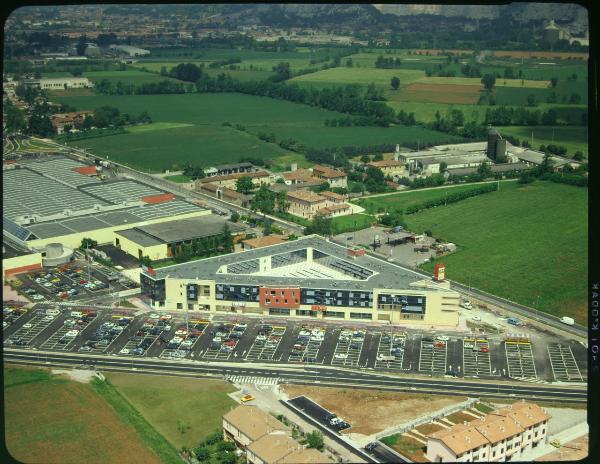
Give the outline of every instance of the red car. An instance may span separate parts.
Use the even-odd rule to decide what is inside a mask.
[[[233,347],[234,346],[236,345],[236,342],[232,340],[228,341],[227,340],[224,344],[224,345]]]
[[[82,278],[79,282],[79,284],[84,284],[88,283],[87,280],[83,279]]]
[[[489,351],[490,351],[488,347],[480,347],[479,351],[483,353],[489,353]]]
[[[446,346],[445,342],[439,341],[438,341],[434,343],[434,347],[438,348],[442,348]]]

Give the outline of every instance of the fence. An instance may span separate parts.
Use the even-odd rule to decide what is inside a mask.
[[[379,440],[383,437],[400,433],[404,433],[413,429],[418,426],[446,416],[460,410],[467,409],[480,400],[476,398],[471,398],[461,403],[441,409],[435,412],[403,424],[391,430],[386,430],[375,436]]]

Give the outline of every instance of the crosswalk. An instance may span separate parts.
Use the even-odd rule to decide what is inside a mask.
[[[227,376],[227,380],[233,383],[242,384],[267,385],[275,385],[279,383],[281,379],[278,377],[270,377],[248,376],[244,376],[234,375],[232,376]]]

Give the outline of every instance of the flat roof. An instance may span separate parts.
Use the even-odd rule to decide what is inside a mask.
[[[141,231],[136,228],[132,228],[114,232],[119,235],[141,246],[146,247],[152,246],[159,245],[163,244],[164,242],[153,237]]]
[[[348,256],[348,248],[329,241],[318,235],[310,235],[296,240],[250,250],[198,260],[156,269],[156,275],[149,277],[156,280],[167,278],[187,279],[194,280],[200,279],[213,280],[223,284],[287,286],[298,286],[327,289],[341,289],[371,291],[375,288],[382,289],[409,289],[411,284],[424,280],[423,276],[413,271],[368,255],[352,257]],[[367,271],[369,277],[362,279],[351,279],[343,280],[328,278],[285,276],[275,276],[248,274],[219,273],[223,266],[238,265],[264,257],[304,250],[311,248],[328,256],[331,261],[342,261],[342,265],[359,267]],[[434,285],[427,290],[438,290]]]
[[[232,233],[240,232],[246,229],[240,225],[227,221],[219,216],[209,215],[199,217],[159,223],[136,227],[137,230],[163,243],[170,243],[191,240],[191,239],[217,235],[221,233],[225,224],[228,225]]]

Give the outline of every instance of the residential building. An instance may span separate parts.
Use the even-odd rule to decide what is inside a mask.
[[[256,406],[250,405],[240,405],[233,409],[223,416],[223,431],[225,440],[233,441],[239,447],[244,449],[252,443],[264,436],[276,432],[285,433],[291,431],[288,427],[269,414],[266,413]]]
[[[51,115],[51,121],[53,126],[58,134],[63,134],[65,126],[71,126],[72,129],[82,124],[87,116],[92,116],[94,112],[90,111],[76,111],[78,112],[58,113]]]
[[[327,216],[338,216],[351,213],[351,208],[348,204],[344,203],[345,196],[332,192],[322,192],[318,194],[308,190],[287,191],[287,199],[289,203],[288,213],[311,220],[315,215],[320,214]]]
[[[320,165],[316,165],[312,168],[313,176],[328,182],[331,187],[336,187],[347,188],[347,176],[345,172],[325,166]]]
[[[537,445],[546,439],[547,431],[547,424],[551,416],[536,404],[527,402],[519,402],[491,413],[479,419],[467,423],[455,425],[447,429],[441,430],[428,436],[426,457],[433,462],[488,462],[518,460],[522,452]]]
[[[391,176],[392,178],[407,175],[405,165],[401,162],[397,160],[389,159],[391,160],[372,161],[368,163],[368,167],[369,166],[375,167],[379,169],[383,172],[384,176]]]
[[[264,170],[262,171],[246,172],[217,176],[207,177],[196,180],[196,188],[201,189],[203,184],[212,183],[222,187],[226,187],[234,190],[236,187],[237,180],[243,177],[249,177],[255,186],[259,186],[262,184],[270,185],[276,181],[276,176]]]
[[[296,169],[289,172],[284,172],[281,174],[284,179],[286,185],[304,184],[308,182],[314,183],[318,185],[324,182],[313,175],[313,171],[308,169],[300,168],[301,169]]]

